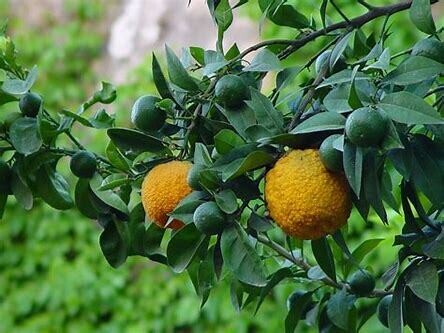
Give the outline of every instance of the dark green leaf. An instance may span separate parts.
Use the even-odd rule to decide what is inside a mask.
[[[172,98],[172,95],[165,77],[163,73],[159,63],[154,53],[153,54],[152,64],[153,80],[155,85],[157,89],[157,90],[162,98]]]
[[[268,13],[269,19],[274,23],[280,26],[285,26],[297,29],[301,29],[309,27],[310,24],[308,19],[294,8],[294,7],[288,4],[282,4],[277,7],[271,9]]]
[[[214,136],[215,146],[215,147],[218,153],[223,155],[227,153],[236,147],[244,144],[245,142],[240,136],[233,131],[228,129],[224,129],[220,131]]]
[[[162,141],[157,138],[143,133],[135,130],[123,128],[111,128],[106,131],[109,137],[116,147],[122,150],[136,153],[147,152],[157,152],[162,151],[165,147]]]
[[[406,278],[406,282],[407,286],[411,289],[414,294],[425,301],[435,305],[435,300],[438,289],[438,274],[436,266],[432,262],[423,261],[416,266],[415,269],[410,271]]]
[[[246,66],[243,70],[247,72],[262,72],[277,71],[281,69],[281,64],[279,58],[272,52],[265,48],[258,52],[249,65]]]
[[[283,116],[281,112],[274,108],[270,100],[255,89],[251,89],[251,101],[246,102],[251,109],[254,110],[257,122],[267,128],[271,133],[275,134],[279,134],[283,132]]]
[[[221,243],[222,256],[227,267],[239,280],[253,286],[265,286],[267,282],[265,275],[265,269],[262,265],[262,261],[251,243],[251,242],[244,230],[238,224],[225,229],[222,234]]]
[[[300,319],[304,310],[307,306],[311,300],[313,292],[306,292],[297,299],[291,306],[285,320],[285,333],[294,333]]]
[[[333,130],[343,129],[345,126],[345,117],[335,112],[322,112],[311,117],[301,123],[293,129],[290,133],[294,134],[298,134],[315,132]]]
[[[18,152],[22,154],[27,155],[31,154],[39,150],[43,143],[39,133],[38,128],[37,120],[34,118],[29,118],[20,118],[13,122],[10,128],[10,132],[9,132],[11,141],[14,147]]]
[[[217,169],[222,170],[222,179],[224,182],[235,178],[244,174],[249,171],[254,170],[269,164],[274,161],[274,157],[268,153],[260,150],[256,150],[246,156],[247,157],[237,159],[226,165]]]
[[[198,86],[192,77],[188,73],[182,64],[179,59],[172,50],[167,46],[165,46],[168,65],[168,71],[171,82],[177,86],[187,91],[198,91]]]
[[[237,198],[234,192],[230,189],[226,189],[216,194],[215,193],[214,197],[217,204],[222,211],[228,214],[233,214],[238,208]]]
[[[103,191],[99,190],[103,181],[102,177],[100,175],[96,174],[90,182],[91,188],[94,194],[102,201],[108,205],[123,213],[128,215],[129,211],[126,203],[122,199],[119,195],[110,190]]]
[[[208,242],[208,237],[199,232],[196,228],[194,224],[191,223],[178,230],[172,237],[168,244],[167,249],[168,264],[172,268],[174,272],[179,273],[183,272],[188,267],[200,248]]]
[[[404,324],[403,317],[403,301],[405,285],[403,280],[398,280],[393,293],[393,297],[391,302],[389,306],[388,315],[388,322],[391,333],[402,333]]]
[[[363,153],[362,148],[355,146],[347,141],[345,141],[344,144],[343,162],[345,174],[350,185],[353,190],[358,198],[360,197],[361,185],[362,181],[363,159]]]
[[[257,313],[266,297],[270,292],[273,288],[283,281],[283,280],[292,276],[292,272],[290,268],[286,267],[280,269],[275,272],[268,278],[268,282],[266,286],[261,289],[261,291],[258,302],[256,306],[255,313]]]
[[[329,69],[333,69],[335,65],[338,61],[344,52],[353,33],[354,32],[349,32],[336,43],[333,49],[329,58]]]
[[[346,290],[340,290],[333,295],[329,300],[327,304],[327,312],[328,318],[338,327],[347,330],[349,326],[349,322],[351,318],[351,311],[356,300],[354,295],[347,294]]]
[[[38,74],[37,66],[34,66],[28,74],[27,78],[25,80],[15,79],[8,79],[4,81],[1,87],[2,90],[7,93],[13,95],[20,95],[24,94],[30,90],[35,82]]]
[[[99,242],[103,253],[105,257],[108,262],[113,268],[117,268],[125,262],[127,257],[127,246],[118,229],[116,226],[116,223],[123,223],[113,221],[107,225],[100,236]]]
[[[332,280],[336,281],[336,272],[333,254],[331,250],[330,246],[326,238],[326,237],[311,241],[311,246],[313,254],[317,262],[326,275],[332,279]]]
[[[130,166],[127,160],[111,141],[110,141],[106,149],[106,155],[110,163],[116,168],[123,171],[128,171],[130,170]]]
[[[409,14],[412,21],[419,30],[427,34],[434,34],[436,30],[435,24],[434,23],[431,9],[430,0],[413,0],[412,3]]]
[[[29,210],[32,209],[33,205],[33,195],[27,184],[21,179],[17,172],[14,171],[12,174],[11,185],[12,192],[15,197],[17,201],[25,210]]]

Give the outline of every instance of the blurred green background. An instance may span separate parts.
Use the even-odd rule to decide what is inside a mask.
[[[222,282],[213,292],[204,308],[199,310],[200,301],[195,294],[191,283],[185,274],[178,276],[166,268],[139,258],[134,258],[117,270],[112,269],[103,258],[98,244],[99,226],[74,211],[58,212],[37,201],[32,211],[26,213],[10,199],[5,216],[0,225],[0,332],[222,332],[227,333],[282,332],[286,311],[286,299],[293,290],[304,287],[301,283],[286,283],[280,286],[270,295],[257,315],[253,316],[252,307],[238,313],[231,307],[229,286]],[[109,16],[109,7],[118,8],[118,1],[61,0],[64,22],[53,19],[50,6],[41,12],[40,24],[36,26],[26,19],[26,14],[16,15],[12,1],[0,0],[0,19],[9,18],[9,31],[20,53],[20,61],[29,67],[38,63],[40,75],[35,90],[43,95],[48,109],[55,112],[63,108],[71,110],[82,103],[107,75],[107,71],[97,71],[97,63],[105,56],[109,28],[103,23]],[[367,224],[353,213],[349,227],[348,241],[352,249],[364,239],[377,238],[385,239],[376,251],[366,258],[365,263],[379,277],[395,258],[397,252],[392,248],[393,236],[401,225],[402,218],[392,211],[392,224],[386,228],[374,215]],[[117,114],[118,124],[128,124],[130,105],[139,95],[155,92],[149,70],[150,57],[148,53],[142,62],[128,72],[123,84],[118,84],[118,99],[109,111]],[[83,143],[94,150],[101,151],[106,143],[104,134],[76,130]],[[400,32],[400,37],[392,40],[395,51],[412,45],[416,38],[407,29]],[[255,1],[239,12],[243,17],[258,22],[260,15]],[[292,32],[284,31],[266,24],[261,37],[294,36]],[[363,332],[385,332],[384,327],[373,317],[364,328]],[[306,53],[299,54],[293,61],[305,61],[318,45],[313,44]],[[303,1],[309,13],[315,8],[313,2]],[[313,328],[299,326],[299,332],[313,331]],[[399,20],[406,21],[406,16],[401,14]],[[347,1],[338,1],[347,8]]]

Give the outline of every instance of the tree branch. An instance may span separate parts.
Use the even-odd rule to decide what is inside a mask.
[[[283,39],[275,39],[261,42],[246,49],[237,57],[233,60],[237,60],[241,59],[250,53],[267,46],[274,45],[289,45],[281,54],[281,59],[284,59],[303,46],[319,37],[324,36],[331,32],[341,29],[348,28],[358,28],[375,19],[382,16],[392,15],[393,14],[410,8],[412,1],[408,0],[408,1],[381,7],[371,7],[368,12],[360,16],[354,18],[348,21],[342,21],[312,32],[306,34],[299,38],[293,40]],[[432,5],[440,0],[431,0]]]

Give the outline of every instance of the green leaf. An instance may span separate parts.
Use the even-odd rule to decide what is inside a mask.
[[[35,194],[43,199],[47,204],[56,209],[61,210],[66,210],[73,207],[74,203],[70,195],[70,189],[68,184],[64,178],[52,168],[48,165],[44,165],[35,172],[32,178],[32,189]]]
[[[390,60],[391,60],[389,48],[385,48],[383,52],[379,57],[377,61],[372,64],[365,67],[364,70],[373,69],[377,69],[382,70],[384,71],[389,69],[390,65]]]
[[[243,138],[247,138],[245,131],[249,126],[256,124],[256,120],[254,111],[245,104],[244,104],[238,109],[227,109],[220,107],[222,106],[217,105],[217,107],[221,112],[227,119],[231,125]]]
[[[435,33],[436,29],[432,14],[430,0],[413,0],[409,13],[410,14],[410,18],[416,27],[421,31],[425,33],[430,35]]]
[[[221,243],[221,249],[224,262],[227,267],[240,281],[253,286],[261,287],[266,285],[267,281],[264,268],[261,260],[244,230],[238,224],[225,229],[222,234]]]
[[[362,148],[356,146],[352,144],[345,140],[344,145],[343,162],[345,175],[351,187],[355,193],[358,198],[360,197],[361,185],[362,181],[363,159],[363,153]]]
[[[444,260],[444,231],[443,229],[436,239],[429,243],[424,245],[423,248],[424,254],[425,254],[433,259]]]
[[[94,194],[101,200],[108,205],[125,214],[128,215],[129,211],[127,205],[117,194],[110,190],[104,191],[99,190],[102,184],[103,180],[101,176],[97,174],[92,178],[90,182],[91,188]]]
[[[251,72],[262,72],[277,71],[282,68],[280,61],[276,54],[265,48],[258,52],[249,65],[247,65],[242,71]]]
[[[340,58],[344,52],[352,35],[353,35],[353,32],[349,32],[336,43],[333,49],[329,58],[329,68],[332,70],[337,62]]]
[[[271,291],[274,287],[281,283],[284,279],[289,278],[293,275],[291,269],[287,267],[285,267],[278,270],[271,275],[268,279],[266,286],[261,289],[261,291],[258,302],[255,309],[255,314],[257,313],[266,297]]]
[[[342,84],[337,87],[333,88],[325,97],[323,101],[324,105],[328,111],[341,113],[348,112],[352,110],[352,108],[349,104],[348,99],[350,91],[350,86],[347,84]]]
[[[274,161],[274,157],[268,153],[261,150],[256,150],[247,155],[246,157],[237,159],[226,165],[216,168],[222,172],[222,179],[224,182],[235,178],[244,174],[249,171],[262,167],[271,163]]]
[[[152,65],[153,80],[157,90],[162,98],[168,98],[173,99],[171,92],[165,77],[155,54],[153,52]]]
[[[208,76],[216,72],[228,64],[228,61],[226,61],[222,53],[217,51],[209,50],[207,51],[205,51],[204,56],[205,65],[202,72],[204,76]]]
[[[303,66],[295,66],[293,67],[285,68],[278,73],[276,77],[276,90],[281,90],[288,86],[288,85],[292,83],[297,74],[299,74],[303,68],[301,67]]]
[[[247,105],[254,111],[256,118],[257,122],[262,125],[267,129],[273,134],[279,134],[283,132],[283,126],[284,122],[282,113],[276,109],[275,109],[270,100],[255,89],[251,89],[251,101],[246,101]]]
[[[38,126],[36,118],[26,118],[20,118],[13,122],[10,128],[10,132],[9,133],[12,144],[17,151],[18,152],[25,155],[28,155],[38,151],[42,145],[42,140],[38,131]]]
[[[238,208],[237,198],[234,192],[230,189],[226,189],[214,195],[214,196],[216,203],[222,211],[228,214],[233,214]]]
[[[194,156],[194,164],[199,164],[207,166],[209,166],[212,164],[212,160],[207,148],[204,144],[200,143],[196,143],[195,145]]]
[[[113,102],[116,98],[117,96],[117,92],[115,87],[110,83],[103,81],[101,83],[102,86],[100,91],[95,92],[93,97],[95,101],[105,104],[109,104]]]
[[[385,112],[385,114],[396,122],[408,124],[444,124],[444,118],[431,106],[418,96],[405,91],[392,93],[385,96],[377,106]]]
[[[130,170],[130,166],[127,159],[122,154],[110,140],[106,148],[106,155],[109,161],[114,167],[118,169],[126,172]]]
[[[410,56],[404,61],[395,69],[388,74],[383,80],[384,83],[389,84],[401,85],[402,86],[418,83],[434,78],[440,74],[444,73],[444,65],[431,59],[425,57],[419,56]]]
[[[193,214],[197,207],[204,203],[202,193],[203,192],[192,192],[187,196],[179,202],[179,203],[175,208],[169,215],[169,220],[175,219],[179,220],[186,224],[193,223]]]
[[[130,184],[131,180],[127,178],[128,177],[124,174],[112,174],[103,179],[101,186],[98,189],[98,191],[104,191],[117,188],[126,184]]]
[[[188,267],[200,248],[208,243],[209,238],[198,231],[193,223],[186,225],[178,231],[174,233],[168,244],[167,249],[168,264],[172,268],[174,272],[179,273],[183,272]]]
[[[127,257],[127,246],[124,240],[120,234],[118,229],[115,223],[124,223],[112,221],[111,223],[108,223],[106,227],[101,234],[99,239],[99,243],[102,251],[107,261],[113,268],[117,268],[125,262]]]
[[[74,196],[76,205],[81,214],[91,219],[97,219],[100,212],[96,204],[98,200],[95,196],[91,189],[88,179],[80,178],[77,183],[75,188],[75,192]]]
[[[417,265],[414,269],[410,271],[406,278],[406,282],[407,286],[411,289],[414,294],[425,301],[435,305],[435,300],[438,289],[439,280],[438,277],[438,272],[436,266],[432,262],[424,261]]]
[[[369,202],[383,222],[387,224],[388,223],[387,214],[384,206],[382,201],[380,183],[381,185],[381,180],[379,174],[378,175],[379,164],[374,152],[369,152],[365,157],[364,165],[363,180],[363,188],[365,192],[365,199]]]
[[[1,87],[2,90],[6,93],[13,95],[20,95],[24,94],[30,90],[35,82],[37,78],[38,70],[37,71],[37,66],[34,66],[28,74],[27,78],[25,80],[15,79],[8,79],[4,81]]]
[[[345,125],[346,118],[343,116],[335,112],[321,112],[309,118],[301,123],[293,129],[290,133],[293,134],[298,134],[325,131],[343,129]]]
[[[306,292],[297,299],[291,306],[286,317],[285,322],[285,333],[294,333],[295,330],[302,316],[304,310],[307,306],[311,300],[313,292]]]
[[[272,22],[280,26],[285,26],[297,29],[301,29],[306,28],[310,26],[310,22],[304,15],[299,12],[292,6],[288,4],[282,4],[275,8],[270,8],[267,15]]]
[[[180,61],[180,60],[175,54],[172,49],[165,45],[168,67],[169,77],[172,83],[186,91],[198,91],[198,86],[192,77],[188,73]]]
[[[332,280],[336,281],[336,272],[333,254],[331,250],[330,246],[326,238],[324,237],[319,239],[311,241],[311,246],[313,254],[317,262],[326,275],[332,279]]]
[[[214,12],[214,14],[215,20],[218,26],[219,33],[222,33],[228,29],[231,24],[233,20],[233,16],[231,7],[228,0],[220,0]]]
[[[404,324],[403,317],[403,299],[405,287],[405,282],[401,279],[399,279],[395,287],[392,300],[389,306],[388,315],[388,320],[389,328],[391,333],[402,333]]]
[[[327,313],[328,317],[336,326],[345,330],[348,330],[350,317],[350,313],[356,300],[354,295],[347,294],[346,290],[340,290],[333,295],[329,300],[327,304]]]
[[[214,144],[217,152],[222,155],[226,154],[234,148],[241,145],[245,144],[245,142],[238,134],[231,130],[227,129],[223,129],[217,133],[214,137],[215,144],[214,142]]]
[[[19,174],[15,171],[12,173],[11,186],[12,192],[15,197],[17,201],[25,210],[29,210],[32,209],[33,205],[33,195],[27,184],[20,178]]]
[[[147,152],[157,152],[161,151],[165,149],[164,143],[156,137],[148,135],[138,131],[130,129],[122,128],[111,128],[106,131],[109,137],[116,147],[122,150],[136,153]]]
[[[368,239],[364,241],[358,246],[353,250],[351,255],[353,259],[354,262],[346,262],[344,266],[343,271],[344,276],[346,276],[350,273],[353,264],[360,264],[365,257],[367,255],[379,245],[384,239],[382,238],[376,238],[374,239]]]
[[[352,80],[352,70],[348,69],[345,69],[326,78],[322,83],[318,85],[316,89],[319,89],[323,87],[328,86],[345,83],[351,82]],[[357,81],[365,80],[369,80],[370,78],[369,76],[361,72],[357,72],[355,77],[354,80]]]

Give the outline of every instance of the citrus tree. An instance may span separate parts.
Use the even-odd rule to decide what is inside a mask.
[[[116,89],[108,82],[75,111],[46,109],[43,97],[33,91],[38,68],[26,69],[19,65],[13,41],[5,35],[6,25],[0,29],[0,105],[9,105],[0,127],[0,213],[11,195],[28,211],[38,199],[61,211],[75,207],[85,216],[97,221],[103,229],[99,241],[105,258],[113,268],[122,265],[129,256],[140,256],[170,267],[175,273],[187,272],[203,305],[220,278],[230,281],[232,303],[238,310],[252,304],[257,312],[271,290],[280,283],[295,283],[296,291],[289,297],[285,332],[293,332],[301,319],[325,332],[357,332],[373,314],[393,332],[402,332],[406,324],[414,331],[441,332],[444,313],[444,232],[442,228],[444,201],[444,84],[444,45],[432,17],[430,0],[417,0],[376,7],[362,0],[353,5],[362,9],[362,15],[350,18],[334,0],[319,1],[319,12],[309,17],[291,1],[258,0],[263,20],[294,31],[295,38],[267,40],[240,51],[236,44],[225,50],[222,37],[233,21],[233,11],[250,1],[242,0],[234,4],[224,0],[207,0],[209,10],[219,30],[216,51],[191,46],[180,58],[166,46],[167,76],[154,55],[151,69],[159,96],[141,95],[131,110],[132,129],[116,126],[114,117],[101,108],[117,99]],[[399,253],[390,267],[363,267],[362,262],[381,240],[365,239],[352,251],[347,244],[347,223],[353,205],[365,221],[371,208],[386,225],[394,212],[401,214],[404,224],[394,243]],[[394,54],[389,44],[398,29],[390,25],[392,16],[407,9],[413,26],[428,35],[408,49]],[[101,153],[90,152],[73,133],[73,125],[105,131],[109,139]],[[302,65],[293,65],[300,49],[318,39],[325,45]],[[60,164],[69,156],[69,169],[78,179],[72,190],[62,174]],[[379,30],[365,31],[365,24],[382,19]],[[275,80],[270,89],[261,87]]]

